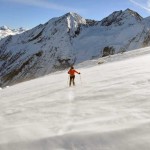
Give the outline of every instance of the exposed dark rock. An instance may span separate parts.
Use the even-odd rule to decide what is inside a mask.
[[[10,70],[12,71],[6,74],[6,75],[2,77],[2,80],[7,81],[5,82],[10,81],[17,75],[21,72],[22,72],[23,68],[28,65],[30,65],[28,64],[32,61],[33,57],[32,57],[25,62],[18,68],[13,70]]]
[[[103,53],[102,57],[109,56],[109,55],[113,55],[115,53],[115,49],[112,47],[107,47],[109,46],[105,47],[103,50]]]
[[[41,51],[35,54],[37,57],[38,57],[42,56],[43,52]]]
[[[118,17],[122,14],[122,11],[117,11],[113,13],[109,16],[105,18],[101,21],[101,25],[104,26],[108,26],[112,25],[112,23],[120,25],[122,24],[120,22],[123,18]]]
[[[150,43],[150,30],[146,35],[145,39],[144,37],[143,47],[145,47],[149,45]]]
[[[32,38],[27,41],[30,42],[34,40],[35,40],[41,36],[44,29],[41,30],[43,31],[40,31],[37,35]]]
[[[93,26],[98,24],[100,22],[98,21],[93,20],[89,19],[86,19],[86,25],[89,26]]]

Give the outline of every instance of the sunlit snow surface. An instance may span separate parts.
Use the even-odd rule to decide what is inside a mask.
[[[81,76],[76,74],[76,86],[69,88],[67,71],[59,72],[40,78],[0,90],[0,150],[149,150],[150,148],[150,67],[150,48],[146,48],[141,50],[120,54],[102,59],[88,61],[77,66],[76,69],[81,72]],[[104,61],[104,64],[98,65],[98,61]],[[120,60],[122,61],[116,61],[116,59]]]

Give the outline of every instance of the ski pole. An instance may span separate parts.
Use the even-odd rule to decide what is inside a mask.
[[[81,86],[82,84],[81,73],[80,75],[80,78]]]
[[[68,74],[67,86],[69,85],[69,76]]]

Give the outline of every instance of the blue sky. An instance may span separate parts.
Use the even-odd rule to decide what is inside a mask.
[[[113,11],[124,10],[128,8],[138,12],[142,17],[145,17],[150,16],[150,0],[0,0],[0,26],[5,25],[11,28],[16,28],[23,27],[29,29],[34,27],[42,23],[42,24],[54,17],[57,17],[63,15],[68,12],[75,12],[81,15],[82,17],[90,19],[100,20],[112,13]]]

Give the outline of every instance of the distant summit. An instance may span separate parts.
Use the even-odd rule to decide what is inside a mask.
[[[119,25],[117,26],[124,24],[133,24],[137,22],[140,22],[143,18],[136,12],[132,10],[128,9],[124,10],[126,11],[116,11],[114,12],[110,15],[102,20],[101,23],[102,26],[112,26],[112,25],[116,26]]]
[[[27,30],[21,27],[17,29],[12,29],[4,25],[5,26],[1,26],[0,29],[0,39],[4,38],[10,35],[13,35],[22,33],[26,31]]]
[[[5,26],[1,26],[0,29],[1,30],[8,30],[9,28],[8,27],[4,25]]]

